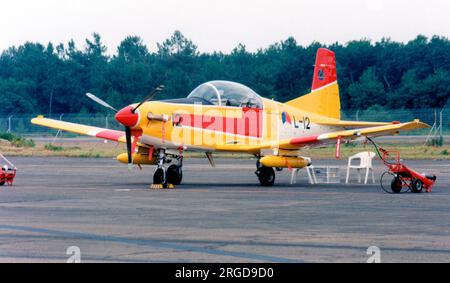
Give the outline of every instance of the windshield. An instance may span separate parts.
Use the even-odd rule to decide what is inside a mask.
[[[212,81],[203,84],[198,87],[193,91],[191,93],[187,98],[199,98],[207,101],[215,105],[224,106],[240,107],[251,108],[262,108],[262,101],[260,97],[254,91],[247,87],[241,84],[232,82],[224,81]]]

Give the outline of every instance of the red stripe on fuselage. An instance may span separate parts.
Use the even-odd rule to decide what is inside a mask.
[[[243,114],[241,118],[231,118],[224,116],[195,115],[193,114],[177,114],[181,117],[181,121],[179,125],[191,127],[206,130],[238,135],[261,138],[262,137],[263,119],[263,109],[247,108],[242,108]]]

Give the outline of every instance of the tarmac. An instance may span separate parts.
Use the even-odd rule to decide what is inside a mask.
[[[295,185],[290,185],[290,171],[277,172],[275,187],[260,187],[255,174],[255,159],[217,159],[217,168],[211,168],[206,159],[185,159],[183,184],[172,190],[149,190],[154,167],[146,167],[141,171],[135,167],[130,173],[125,166],[112,159],[64,158],[31,158],[12,158],[19,170],[13,187],[0,187],[0,262],[65,262],[71,258],[73,247],[80,250],[80,262],[357,262],[365,263],[369,258],[367,249],[373,245],[379,248],[381,262],[450,262],[450,161],[419,160],[407,162],[414,170],[435,173],[438,179],[432,193],[394,195],[385,193],[380,189],[379,178],[384,166],[375,161],[376,184],[362,185],[353,180],[351,184],[344,184],[346,160],[321,160],[314,164],[339,166],[342,184],[309,185],[305,171],[301,171]]]

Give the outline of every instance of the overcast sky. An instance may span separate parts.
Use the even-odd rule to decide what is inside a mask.
[[[156,42],[161,42],[172,34],[175,30],[179,30],[199,46],[200,51],[210,52],[216,50],[228,52],[239,43],[245,44],[249,50],[253,51],[292,36],[301,44],[305,45],[315,41],[326,43],[340,42],[344,43],[353,39],[369,38],[376,41],[385,36],[398,41],[407,41],[420,34],[430,36],[435,34],[450,37],[450,0],[272,0],[161,0],[157,1],[133,0],[0,0],[0,50],[29,41],[45,43],[66,43],[73,38],[79,47],[84,46],[84,39],[94,32],[99,32],[110,53],[114,53],[120,41],[128,35],[140,35],[151,51],[156,49]]]

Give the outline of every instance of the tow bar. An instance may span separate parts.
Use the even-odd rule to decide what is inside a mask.
[[[432,188],[436,181],[436,176],[431,174],[423,173],[421,174],[413,170],[402,163],[400,157],[400,153],[397,151],[388,151],[382,148],[367,136],[367,140],[371,142],[374,146],[378,155],[388,170],[381,175],[380,183],[383,190],[388,193],[392,193],[396,194],[401,193],[403,189],[407,189],[404,192],[410,191],[414,193],[421,193],[424,188],[429,194],[432,190]],[[389,176],[393,179],[389,183]],[[391,161],[388,159],[394,159]]]

